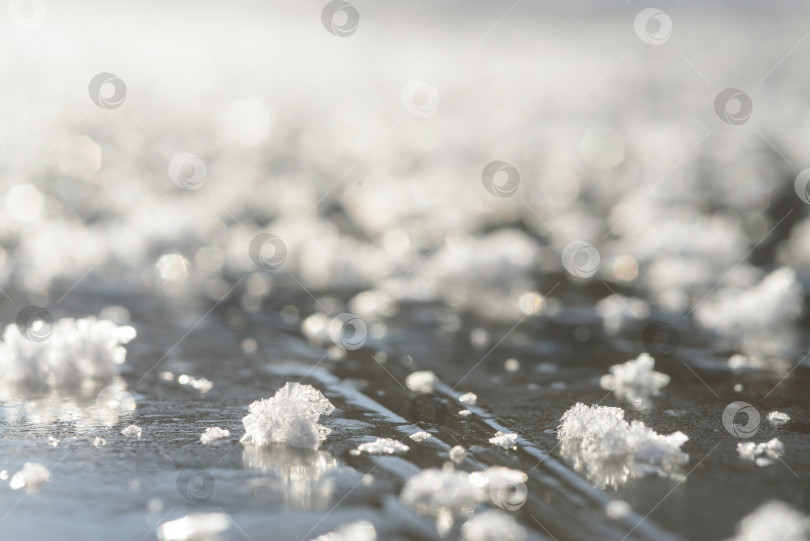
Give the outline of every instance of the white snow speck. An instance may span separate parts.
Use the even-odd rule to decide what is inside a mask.
[[[205,445],[210,445],[215,443],[222,439],[226,438],[230,436],[230,431],[219,427],[208,427],[200,437],[200,441]]]
[[[96,447],[101,447],[106,445],[108,443],[107,442],[104,438],[97,436],[94,438],[93,445]]]
[[[200,514],[188,515],[178,519],[163,523],[157,528],[158,538],[162,541],[186,541],[208,539],[230,528],[230,519],[228,515],[224,513],[209,513],[207,514]]]
[[[340,527],[334,531],[314,539],[311,541],[377,541],[377,536],[374,526],[370,522],[364,521],[358,521]]]
[[[455,517],[459,517],[472,511],[476,504],[487,500],[487,493],[482,487],[474,485],[471,481],[468,473],[451,469],[437,469],[433,468],[424,470],[408,479],[400,494],[401,501],[407,506],[413,509],[418,513],[440,519],[440,511],[445,510]]]
[[[388,438],[378,438],[374,441],[361,444],[358,446],[357,451],[375,455],[394,454],[401,454],[406,452],[410,449],[408,446],[396,440]]]
[[[422,393],[430,393],[434,390],[437,378],[432,371],[417,371],[408,375],[405,382],[408,389],[415,392]]]
[[[762,443],[746,442],[737,444],[737,450],[741,459],[755,462],[757,466],[762,467],[772,465],[775,461],[784,455],[784,445],[778,438],[774,438],[768,442]]]
[[[462,536],[465,541],[525,541],[527,538],[527,534],[524,528],[511,516],[501,511],[493,510],[488,510],[476,515],[468,521],[462,527]]]
[[[21,470],[14,474],[9,481],[10,489],[17,490],[24,488],[31,490],[35,490],[44,483],[51,480],[51,475],[49,470],[42,464],[30,462],[26,462]]]
[[[274,443],[282,443],[292,447],[317,449],[331,431],[318,423],[320,415],[330,415],[334,410],[334,406],[319,390],[311,386],[293,382],[288,382],[270,398],[253,402],[249,407],[249,414],[242,419],[246,431],[240,441],[244,444],[262,446]]]
[[[462,410],[461,409],[458,413],[459,416],[465,417],[471,415],[472,412],[470,410],[466,409]]]
[[[449,457],[453,463],[458,464],[462,462],[466,457],[466,451],[463,446],[457,445],[452,448],[449,452]]]
[[[773,411],[768,414],[767,418],[770,424],[774,426],[780,426],[785,424],[790,420],[790,416],[785,413],[777,411]]]
[[[142,435],[142,429],[134,424],[128,426],[121,431],[121,434],[128,438],[133,438],[140,439]]]
[[[605,511],[608,517],[614,520],[624,518],[630,515],[632,511],[630,504],[623,500],[612,500],[605,506]]]
[[[476,405],[477,401],[477,395],[471,392],[460,395],[458,399],[461,403],[469,406]]]
[[[611,486],[616,487],[631,478],[655,475],[680,478],[679,468],[688,462],[689,456],[679,449],[689,438],[680,431],[667,435],[660,435],[639,421],[628,422],[624,420],[624,411],[620,408],[597,406],[590,407],[578,402],[562,415],[557,437],[561,444],[561,453],[578,471],[582,471],[593,483],[600,487]]]
[[[205,394],[211,390],[214,386],[213,382],[205,378],[197,378],[186,374],[182,374],[176,379],[180,385],[189,386],[203,394]]]
[[[506,433],[499,431],[493,437],[489,439],[489,442],[493,444],[501,447],[508,450],[517,448],[516,444],[516,440],[518,435],[513,433]]]
[[[626,400],[636,405],[642,405],[653,395],[657,395],[661,389],[670,382],[670,376],[654,370],[655,360],[647,353],[642,353],[637,358],[624,363],[611,366],[609,375],[601,376],[600,385],[603,389],[613,391],[616,397]]]
[[[431,434],[425,431],[419,431],[415,433],[410,435],[409,438],[415,441],[420,442],[432,437]]]
[[[735,536],[728,541],[807,541],[810,537],[810,518],[786,503],[774,499],[762,505],[740,521],[737,527]]]

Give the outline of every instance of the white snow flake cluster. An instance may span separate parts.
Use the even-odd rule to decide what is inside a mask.
[[[624,412],[621,408],[593,406],[577,403],[562,415],[557,436],[561,443],[561,453],[578,471],[582,471],[595,484],[600,487],[611,486],[616,487],[631,478],[653,475],[680,477],[679,468],[688,462],[688,454],[681,451],[681,447],[689,438],[680,431],[667,435],[660,435],[639,421],[628,422],[624,420]]]
[[[741,459],[754,462],[758,466],[762,467],[772,465],[776,460],[781,458],[784,454],[784,444],[778,438],[774,438],[769,441],[764,443],[742,442],[737,444],[737,450]]]
[[[82,319],[63,318],[54,324],[51,335],[45,341],[34,341],[21,334],[20,329],[16,324],[7,325],[0,346],[0,391],[25,395],[53,392],[68,394],[109,382],[118,375],[118,365],[125,363],[126,351],[123,346],[135,338],[136,332],[133,327],[117,325],[111,321],[90,317]]]
[[[604,375],[600,380],[600,385],[603,389],[613,391],[616,397],[624,399],[636,405],[642,405],[646,403],[650,396],[657,395],[670,381],[670,376],[654,370],[655,361],[648,353],[642,353],[639,357],[621,364],[610,366],[610,375]]]
[[[318,423],[320,416],[331,414],[335,409],[331,402],[317,389],[309,385],[292,382],[288,382],[270,398],[256,401],[249,405],[249,414],[242,419],[246,431],[240,441],[244,444],[262,446],[274,443],[279,443],[298,448],[317,449],[331,431]]]

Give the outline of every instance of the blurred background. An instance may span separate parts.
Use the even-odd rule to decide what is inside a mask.
[[[11,539],[154,538],[157,523],[193,512],[226,511],[233,521],[224,538],[267,539],[270,523],[283,539],[309,539],[358,518],[373,522],[381,539],[439,538],[432,520],[407,510],[396,499],[407,475],[446,461],[444,448],[372,461],[347,454],[361,436],[424,422],[401,382],[413,370],[431,370],[451,390],[477,392],[482,412],[437,423],[435,439],[468,447],[479,465],[508,463],[529,474],[529,503],[513,514],[531,539],[727,539],[745,515],[772,498],[810,512],[805,297],[810,286],[808,132],[808,6],[798,2],[622,3],[520,1],[322,2],[54,2],[12,0],[0,22],[0,199],[0,316],[10,326],[25,305],[43,306],[55,319],[106,313],[138,330],[121,374],[138,405],[124,420],[88,419],[80,395],[68,415],[64,398],[44,403],[6,393],[0,447],[10,470],[34,454],[52,468],[53,481],[35,497],[0,489],[0,529]],[[558,454],[556,431],[561,414],[577,402],[618,406],[660,433],[686,432],[687,479],[645,478],[611,487],[576,483],[571,464]],[[324,422],[334,431],[322,455],[243,456],[237,440],[249,401],[272,395],[291,374],[311,379],[340,409]],[[735,399],[791,415],[778,437],[786,444],[783,459],[765,469],[741,461],[720,414]],[[642,407],[605,393],[598,380],[612,365],[634,358],[647,351],[673,380],[660,397]],[[512,429],[559,467],[534,469],[537,454],[499,456],[482,434],[495,424]],[[211,499],[193,502],[175,490],[178,469],[194,466],[217,480]],[[144,426],[143,444],[91,448],[84,439],[132,423]],[[361,347],[348,349],[329,335],[330,321],[341,312],[358,316]],[[198,433],[213,420],[231,429],[235,451],[202,449]],[[212,393],[189,392],[164,375],[184,373],[214,381]],[[606,500],[627,501],[635,515],[606,516]],[[372,414],[342,384],[389,412]],[[376,467],[377,482],[353,489]],[[764,425],[756,442],[776,435]],[[60,449],[41,442],[61,437]]]

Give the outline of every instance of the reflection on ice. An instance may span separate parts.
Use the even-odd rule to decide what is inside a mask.
[[[259,469],[269,476],[251,481],[251,486],[256,489],[257,494],[267,491],[281,495],[286,506],[295,509],[323,508],[330,504],[334,488],[334,483],[329,474],[338,468],[338,461],[326,452],[316,450],[292,448],[284,445],[275,444],[262,447],[244,446],[242,455],[244,466],[251,469]]]

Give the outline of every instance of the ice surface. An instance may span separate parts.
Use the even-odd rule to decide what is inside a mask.
[[[410,435],[409,438],[415,441],[420,442],[425,440],[431,437],[431,434],[425,431],[419,431],[415,433]]]
[[[767,418],[770,424],[774,426],[781,426],[785,424],[790,421],[790,416],[785,413],[777,411],[773,411],[768,414]]]
[[[654,370],[655,360],[647,353],[642,353],[637,358],[624,363],[611,366],[609,375],[604,375],[600,380],[600,385],[603,389],[613,391],[616,396],[639,406],[645,405],[651,396],[658,394],[660,390],[670,382],[670,376]]]
[[[377,536],[374,526],[370,522],[364,521],[358,521],[340,527],[334,531],[314,539],[311,541],[377,541]]]
[[[755,462],[757,466],[762,467],[772,465],[775,461],[784,455],[784,444],[778,438],[774,438],[769,441],[764,443],[742,442],[737,444],[737,450],[740,457],[744,460]]]
[[[198,514],[188,515],[178,519],[166,522],[160,525],[157,530],[158,538],[162,541],[200,541],[211,538],[229,529],[231,524],[229,516],[224,513],[208,513],[206,514]]]
[[[141,427],[139,427],[133,424],[128,426],[121,431],[121,434],[128,438],[133,438],[140,439],[142,435],[142,431]]]
[[[407,387],[412,391],[422,393],[429,393],[433,392],[437,379],[436,375],[431,371],[417,371],[408,375],[405,382]]]
[[[274,443],[282,443],[292,447],[311,449],[317,449],[331,431],[318,423],[320,416],[332,414],[334,406],[319,390],[311,386],[294,382],[287,382],[273,397],[253,402],[249,407],[249,414],[242,419],[246,431],[240,441],[244,444],[262,446]]]
[[[518,435],[513,433],[508,433],[497,431],[493,437],[489,439],[489,442],[493,444],[501,447],[505,449],[516,449],[516,440]]]
[[[200,441],[205,445],[210,445],[216,443],[220,440],[226,438],[230,436],[230,431],[219,427],[208,427],[200,437]]]
[[[501,511],[493,510],[489,510],[475,515],[462,526],[462,537],[464,541],[523,541],[527,539],[527,534],[525,529],[511,516]]]
[[[782,501],[772,500],[762,505],[740,521],[737,527],[736,534],[730,541],[810,541],[810,517]]]
[[[374,441],[360,444],[357,449],[358,451],[376,455],[393,454],[403,454],[409,450],[408,446],[396,440],[388,438],[378,438]]]
[[[656,475],[679,478],[681,467],[688,462],[690,456],[679,449],[689,438],[680,431],[667,435],[660,435],[639,421],[628,422],[624,420],[624,412],[621,408],[593,406],[577,403],[562,415],[557,436],[561,444],[562,455],[579,471],[583,472],[589,480],[599,487],[611,486],[616,487],[631,478]]]
[[[49,470],[42,464],[31,462],[26,462],[21,470],[14,474],[9,481],[9,487],[14,490],[25,488],[29,490],[35,490],[44,483],[51,480],[51,475]]]
[[[471,392],[460,395],[458,399],[461,403],[467,405],[476,405],[477,401],[477,395]]]
[[[135,338],[136,332],[133,327],[117,325],[111,321],[90,317],[82,319],[63,318],[54,324],[50,336],[42,341],[32,340],[21,334],[21,328],[14,324],[6,327],[0,347],[0,392],[25,396],[53,391],[63,394],[77,393],[87,388],[92,388],[111,382],[118,374],[118,365],[125,363],[126,351],[123,345]]]
[[[697,307],[695,314],[699,322],[706,328],[725,334],[733,335],[747,332],[762,333],[788,326],[801,315],[803,300],[802,288],[793,269],[784,266],[769,274],[753,287],[742,290],[732,288],[724,289],[710,297]]]

